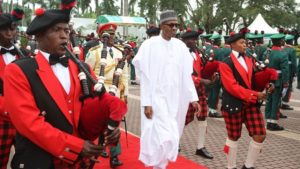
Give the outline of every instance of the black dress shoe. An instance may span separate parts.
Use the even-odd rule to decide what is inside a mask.
[[[123,162],[119,160],[117,156],[113,157],[111,157],[110,160],[110,166],[111,168],[115,168],[115,167],[123,165]]]
[[[282,104],[281,107],[281,109],[286,110],[294,110],[294,108],[289,105],[285,104]]]
[[[281,112],[279,117],[282,118],[287,118],[287,116],[282,114]]]
[[[208,159],[213,159],[213,156],[209,153],[205,147],[204,147],[200,149],[197,149],[196,151],[196,155],[198,155]]]
[[[209,112],[209,117],[216,118],[222,118],[223,116],[218,112],[215,113]]]
[[[107,152],[105,151],[107,150],[103,150],[100,154],[101,157],[108,158],[109,156]]]
[[[253,167],[247,168],[244,164],[242,168],[243,169],[256,169]]]
[[[280,131],[285,129],[281,126],[280,126],[276,123],[267,123],[267,129],[271,131]]]

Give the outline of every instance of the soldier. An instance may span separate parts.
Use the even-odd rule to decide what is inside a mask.
[[[21,9],[16,9],[11,13],[6,13],[0,14],[0,148],[0,169],[6,169],[11,147],[13,144],[16,131],[14,127],[10,121],[8,114],[4,107],[3,78],[4,74],[4,70],[7,65],[16,59],[20,57],[17,51],[13,45],[13,42],[16,37],[17,33],[17,21],[22,19],[24,13]],[[17,14],[20,17],[16,17]]]
[[[213,85],[208,87],[208,103],[209,113],[209,117],[221,118],[222,116],[217,110],[221,85],[219,80],[217,80]],[[213,52],[214,60],[218,61],[222,61],[223,60],[222,49],[220,48],[221,42],[221,35],[219,34],[213,34],[209,39],[213,44],[212,48]]]
[[[205,49],[205,53],[208,55],[210,55],[210,51],[212,48],[212,44],[210,38],[212,35],[213,34],[203,34],[199,36],[202,38],[202,48]]]
[[[112,85],[113,81],[113,77],[115,73],[116,67],[118,63],[123,57],[123,53],[114,47],[114,39],[117,26],[116,24],[108,23],[99,26],[97,32],[100,38],[104,33],[108,33],[110,35],[107,44],[107,50],[108,52],[106,60],[106,66],[104,72],[104,81],[106,89],[109,89]],[[100,75],[100,69],[102,57],[101,52],[103,49],[104,43],[96,46],[90,49],[88,55],[87,53],[86,61],[91,67],[95,74],[99,77]],[[126,63],[122,72],[118,89],[117,90],[117,96],[127,103],[128,89],[128,67]],[[120,142],[114,147],[110,147],[110,163],[111,167],[119,166],[123,164],[118,158],[121,153]],[[108,157],[108,153],[104,150],[101,154],[102,157]],[[99,136],[99,142],[104,143],[103,136]]]
[[[204,64],[203,56],[201,59],[200,53],[196,45],[199,36],[198,32],[194,31],[186,31],[181,37],[183,41],[187,46],[190,49],[191,57],[193,57],[194,62],[193,63],[193,72],[192,76],[197,93],[198,93],[199,101],[198,101],[201,107],[201,111],[200,112],[196,114],[196,116],[198,120],[199,128],[198,126],[199,132],[199,134],[197,144],[196,154],[205,158],[212,159],[213,157],[207,150],[204,146],[207,128],[207,123],[206,119],[208,111],[207,101],[207,97],[205,91],[205,85],[210,85],[214,83],[215,79],[212,80],[208,79],[204,79],[202,76],[202,71],[204,67],[205,62]],[[195,113],[191,104],[190,105],[187,113],[186,124],[186,125],[192,121],[193,121],[195,114]]]
[[[257,102],[266,98],[266,93],[256,91],[255,87],[256,83],[255,79],[257,74],[253,71],[255,67],[253,60],[249,57],[245,56],[246,43],[245,42],[245,31],[241,31],[240,33],[231,33],[228,42],[230,43],[232,51],[229,57],[225,58],[224,62],[220,64],[220,75],[223,89],[222,106],[222,112],[225,122],[228,136],[224,148],[224,152],[226,153],[227,161],[227,169],[237,169],[236,162],[238,146],[238,140],[241,136],[242,124],[244,123],[248,130],[249,134],[252,138],[250,142],[246,160],[242,169],[253,169],[256,161],[262,149],[264,140],[266,136],[266,131],[264,125],[264,119]],[[271,88],[267,91],[271,92]],[[264,87],[266,84],[262,84]]]
[[[271,36],[272,44],[273,44],[272,49],[270,54],[266,54],[265,59],[268,59],[269,61],[268,67],[276,69],[280,77],[276,80],[275,85],[275,92],[268,96],[266,103],[265,112],[265,117],[267,121],[267,129],[274,131],[284,130],[284,128],[283,127],[278,125],[278,121],[280,114],[279,110],[282,94],[285,94],[288,87],[289,74],[288,61],[288,57],[286,53],[282,51],[282,42],[285,36],[284,34],[276,34]]]
[[[264,44],[264,32],[261,32],[263,33],[257,35],[256,43],[255,48],[255,54],[257,55],[257,59],[261,61],[263,60],[263,55],[266,51],[267,50],[267,46],[265,45]]]
[[[293,83],[294,79],[296,76],[297,62],[296,53],[296,49],[293,48],[293,46],[294,36],[292,35],[287,34],[285,37],[285,45],[283,51],[287,53],[288,58],[289,70],[289,85],[286,94],[283,96],[282,100],[281,109],[289,110],[293,110],[293,108],[292,107],[288,105],[288,103],[290,99],[293,88]]]

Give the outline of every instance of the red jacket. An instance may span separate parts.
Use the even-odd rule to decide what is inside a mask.
[[[231,69],[226,63],[220,63],[220,67],[219,65],[221,80],[222,84],[228,93],[237,98],[242,100],[247,103],[256,103],[257,99],[257,92],[253,89],[252,88],[252,83],[253,67],[253,63],[252,59],[248,57],[244,57],[246,64],[247,64],[248,72],[246,72],[246,71],[236,58],[232,52],[230,56],[235,67],[246,85],[247,85],[248,89],[243,87],[239,84],[235,78]]]
[[[4,104],[4,96],[2,95],[0,95],[0,124],[3,120],[8,121],[10,120],[6,110],[5,111]],[[3,78],[6,65],[6,64],[3,58],[2,54],[0,54],[0,78],[3,82],[4,79]],[[19,56],[15,56],[18,58],[19,58]]]

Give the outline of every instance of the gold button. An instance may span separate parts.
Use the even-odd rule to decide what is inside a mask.
[[[71,110],[67,111],[70,113],[68,114],[72,114],[72,111]]]

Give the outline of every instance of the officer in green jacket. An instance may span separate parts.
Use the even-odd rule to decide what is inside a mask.
[[[280,103],[282,95],[285,95],[288,85],[289,77],[288,58],[286,54],[282,49],[283,40],[286,36],[283,34],[275,34],[271,36],[272,43],[273,45],[270,54],[265,55],[265,60],[268,60],[268,67],[276,69],[278,74],[279,74],[278,78],[279,79],[275,81],[275,91],[271,94],[268,96],[266,104],[265,113],[265,117],[267,121],[267,129],[273,131],[285,130],[284,129],[283,127],[278,125],[279,113]]]
[[[288,105],[288,103],[290,99],[293,88],[292,84],[293,84],[294,79],[296,76],[297,63],[296,56],[296,49],[294,49],[292,45],[293,45],[294,36],[292,35],[287,34],[285,37],[285,45],[283,51],[286,52],[287,56],[288,56],[289,72],[289,85],[286,93],[283,97],[282,100],[281,109],[289,110],[293,110],[293,108],[292,107]]]
[[[217,112],[217,108],[218,104],[221,85],[219,80],[217,80],[213,85],[208,87],[208,103],[209,113],[209,117],[220,118],[222,117],[221,113]],[[218,61],[222,61],[224,59],[223,56],[222,49],[220,48],[221,42],[221,35],[219,34],[213,34],[210,38],[211,41],[213,46],[212,45],[212,49],[214,54],[214,60]]]
[[[204,50],[205,54],[209,56],[210,54],[211,48],[212,50],[212,45],[210,37],[213,35],[211,34],[203,34],[205,35],[200,35],[202,42],[202,49]]]
[[[247,46],[246,51],[246,56],[252,56],[255,52],[254,48],[255,50],[256,40],[256,35],[254,34],[250,34],[250,33],[246,35]]]
[[[267,47],[268,46],[264,45],[264,38],[263,34],[258,34],[256,38],[256,42],[255,49],[254,49],[256,56],[257,54],[257,59],[261,61],[263,60],[263,54],[267,51]]]

